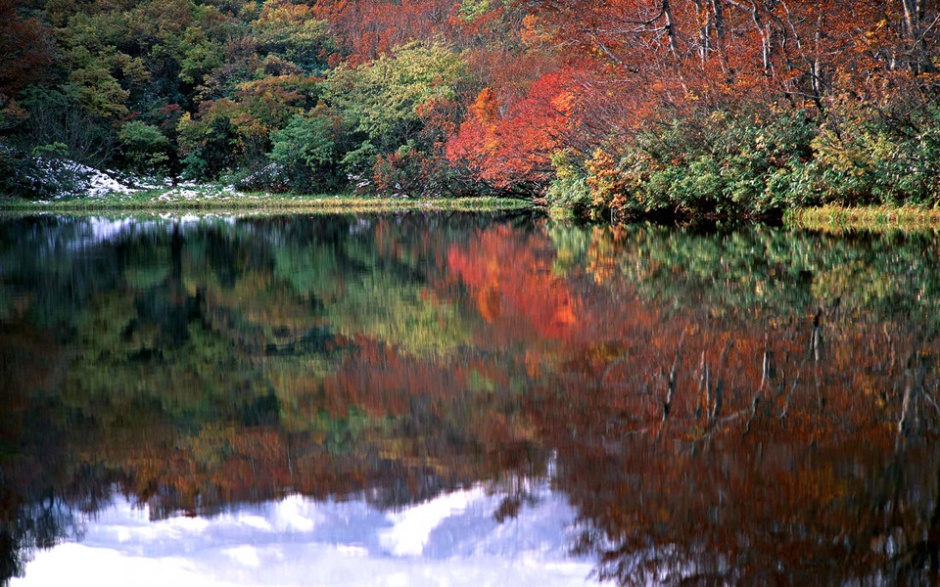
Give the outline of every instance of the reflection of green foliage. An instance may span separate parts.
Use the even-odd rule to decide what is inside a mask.
[[[488,378],[477,370],[471,370],[467,378],[467,386],[469,391],[478,392],[493,393],[496,389],[495,385],[492,379]]]
[[[5,319],[12,310],[12,297],[7,287],[0,285],[0,319]]]
[[[718,314],[741,310],[771,310],[775,312],[802,314],[838,302],[842,308],[876,312],[887,317],[896,313],[917,312],[936,320],[940,306],[940,277],[929,261],[938,257],[937,242],[915,236],[862,237],[842,239],[763,228],[727,233],[706,234],[658,227],[634,227],[626,229],[619,246],[610,248],[621,275],[633,284],[641,294],[675,307],[699,306]],[[600,240],[613,238],[609,232]]]
[[[350,337],[360,334],[375,338],[414,355],[445,354],[469,342],[469,329],[456,305],[439,301],[425,294],[420,277],[408,264],[415,262],[406,251],[398,261],[405,264],[389,263],[378,256],[374,243],[358,238],[346,238],[340,247],[319,243],[312,243],[306,247],[286,246],[279,248],[275,255],[275,275],[287,281],[298,295],[312,295],[326,306],[325,317],[337,333]]]
[[[382,340],[407,352],[421,356],[432,354],[442,355],[453,351],[469,341],[469,333],[457,306],[422,298],[421,286],[403,283],[387,273],[378,273],[348,287],[337,303],[335,318],[338,322],[337,329],[344,334],[360,333]]]
[[[591,237],[590,231],[574,226],[562,224],[553,224],[549,229],[549,235],[556,248],[556,256],[553,266],[553,272],[560,277],[566,277],[570,270],[583,262],[583,257],[589,246]]]
[[[263,377],[273,389],[279,401],[281,412],[281,427],[290,432],[304,432],[310,429],[311,424],[306,413],[312,398],[320,391],[318,387],[323,378],[331,372],[336,360],[328,353],[322,354],[307,354],[300,356],[271,357],[265,360],[263,367]]]
[[[339,262],[335,249],[327,246],[309,247],[298,247],[293,244],[288,244],[283,247],[279,247],[275,253],[274,275],[288,282],[297,294],[303,294],[311,291],[326,280],[337,275],[339,270]]]
[[[504,408],[506,380],[483,367],[444,390],[434,381],[400,385],[398,368],[419,370],[464,358],[444,355],[468,344],[470,328],[458,306],[436,288],[441,271],[439,251],[453,242],[466,242],[476,228],[493,221],[476,217],[464,223],[442,215],[429,222],[422,214],[377,225],[372,219],[326,218],[123,222],[51,218],[0,222],[0,320],[11,344],[0,346],[0,358],[34,356],[45,362],[49,340],[49,368],[16,380],[11,410],[0,409],[0,427],[13,433],[0,440],[0,464],[23,463],[31,488],[20,497],[28,504],[50,499],[83,500],[82,507],[94,510],[118,486],[148,502],[159,517],[187,506],[203,512],[238,499],[266,499],[283,491],[326,492],[381,485],[416,471],[435,492],[440,480],[478,479],[489,473],[484,427],[489,411],[509,420],[514,412]],[[389,380],[375,378],[375,389],[357,389],[353,374],[388,356]],[[15,320],[5,320],[6,299],[13,300]],[[397,356],[389,347],[431,358]],[[449,459],[448,455],[468,450],[469,459]],[[22,341],[36,349],[12,349]]]
[[[469,340],[469,331],[457,307],[453,304],[439,302],[423,294],[423,284],[397,274],[389,268],[377,268],[374,252],[350,250],[351,255],[368,268],[351,276],[344,276],[344,287],[329,293],[335,300],[330,317],[337,331],[348,336],[360,333],[381,340],[406,352],[421,356],[451,352]],[[339,284],[332,280],[324,283],[333,289]]]
[[[162,282],[169,276],[171,269],[171,262],[169,251],[163,246],[162,248],[141,248],[130,260],[124,272],[124,279],[128,286],[135,289],[145,290],[156,286]]]
[[[310,423],[310,432],[323,438],[323,443],[332,454],[339,454],[349,452],[359,445],[364,438],[366,432],[383,423],[371,419],[367,413],[357,409],[352,409],[343,417],[338,417],[324,410],[319,412]]]
[[[228,409],[218,412],[219,408],[231,404],[230,395],[239,390],[249,393],[256,389],[260,393],[266,389],[256,374],[235,355],[230,341],[196,323],[186,324],[184,340],[174,345],[167,331],[174,325],[141,316],[137,310],[134,298],[115,292],[97,297],[76,323],[81,350],[71,365],[63,393],[75,406],[83,406],[97,398],[105,399],[117,408],[129,401],[140,402],[143,397],[180,424],[198,422],[223,415]],[[172,323],[175,308],[169,307],[164,317]],[[120,412],[111,417],[121,419]]]
[[[169,272],[170,268],[166,266],[153,265],[147,266],[129,268],[125,273],[125,279],[128,285],[135,289],[148,289],[160,283],[165,280]]]
[[[327,424],[309,421],[321,403],[321,382],[348,356],[348,343],[336,339],[364,336],[412,355],[439,357],[469,343],[470,327],[456,305],[428,294],[426,245],[413,243],[409,225],[383,232],[379,242],[367,223],[351,227],[346,220],[316,219],[310,227],[264,220],[260,233],[253,222],[205,221],[195,229],[158,223],[114,234],[102,240],[88,240],[97,221],[55,221],[34,231],[19,232],[9,223],[0,230],[0,258],[3,262],[3,300],[28,299],[25,316],[44,327],[57,326],[73,349],[60,391],[63,404],[94,417],[101,426],[127,426],[129,410],[146,421],[172,423],[192,432],[212,423],[240,422],[271,396],[276,398],[280,424],[290,431],[326,433]],[[330,424],[335,443],[361,429],[354,416],[349,424]],[[458,235],[462,232],[443,228],[441,234]],[[493,385],[480,379],[480,391]]]

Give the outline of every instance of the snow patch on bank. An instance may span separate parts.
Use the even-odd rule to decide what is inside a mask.
[[[26,174],[24,178],[27,187],[43,194],[49,194],[54,200],[66,197],[88,197],[97,198],[113,194],[129,194],[139,190],[132,182],[119,179],[120,175],[116,172],[99,170],[72,160],[38,157],[33,160],[34,165]]]

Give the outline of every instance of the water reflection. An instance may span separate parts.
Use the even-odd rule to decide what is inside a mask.
[[[317,585],[328,586],[353,585],[564,585],[583,584],[591,569],[589,561],[569,561],[570,540],[564,524],[573,517],[570,506],[543,486],[533,493],[538,498],[508,525],[497,522],[492,515],[502,496],[477,487],[441,495],[432,500],[394,512],[380,511],[361,497],[317,502],[296,496],[252,506],[240,505],[210,518],[174,517],[153,521],[147,508],[139,509],[122,497],[88,521],[81,541],[37,554],[24,579],[12,581],[14,586],[70,584],[75,576],[95,577],[96,585],[126,585],[130,576],[136,585]]]
[[[294,503],[331,520],[337,508],[356,508],[357,529],[316,524],[317,532],[349,532],[351,543],[316,536],[317,548],[366,556],[373,575],[444,581],[435,552],[469,576],[483,577],[503,563],[486,561],[494,535],[516,534],[498,549],[555,560],[563,582],[586,556],[595,578],[625,584],[754,584],[933,583],[940,566],[940,452],[931,444],[938,430],[940,244],[928,236],[835,237],[761,229],[724,234],[646,227],[613,230],[552,226],[523,216],[417,215],[396,216],[122,221],[44,218],[0,221],[0,573],[32,580],[41,562],[92,547],[112,516],[128,516],[140,505],[150,521],[135,536],[156,536],[160,528],[224,526],[242,514],[276,529],[270,513]],[[427,525],[408,526],[410,511],[448,511],[446,547],[424,537]],[[260,569],[276,567],[264,533],[249,538]],[[376,555],[422,559],[404,570],[370,560]],[[469,519],[446,504],[483,503]],[[219,563],[229,554],[207,543]],[[268,580],[247,573],[248,584]]]

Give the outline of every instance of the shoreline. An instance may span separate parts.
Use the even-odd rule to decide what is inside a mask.
[[[240,193],[222,189],[193,188],[184,190],[174,189],[111,195],[93,198],[67,198],[56,200],[27,200],[19,198],[0,199],[0,215],[39,214],[144,213],[240,213],[263,214],[294,213],[342,213],[397,212],[421,210],[475,212],[530,210],[536,207],[528,200],[484,197],[419,199],[366,197],[346,195],[303,195],[260,193]]]
[[[204,213],[265,215],[290,214],[373,213],[419,211],[485,212],[534,210],[541,208],[538,200],[531,200],[490,197],[446,198],[367,197],[350,195],[308,195],[238,192],[214,185],[111,194],[98,197],[77,197],[54,200],[28,200],[20,198],[0,198],[0,216],[39,214],[79,215],[105,213],[172,214]],[[820,207],[798,208],[782,214],[782,225],[789,229],[819,231],[837,234],[855,231],[888,232],[940,231],[940,209],[914,206],[869,206],[851,207],[828,205]],[[623,224],[649,221],[649,218],[637,217]],[[761,220],[745,219],[744,224],[763,224]]]

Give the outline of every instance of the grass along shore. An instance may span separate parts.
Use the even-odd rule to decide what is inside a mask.
[[[185,186],[105,195],[97,197],[74,197],[45,200],[30,200],[18,198],[0,198],[0,213],[61,213],[66,214],[102,212],[242,212],[265,213],[344,212],[365,212],[421,210],[462,211],[496,211],[529,209],[533,205],[527,200],[486,197],[425,199],[361,197],[348,195],[308,195],[237,192],[230,188],[218,186]]]
[[[0,215],[46,213],[79,214],[135,212],[150,213],[245,213],[256,214],[393,212],[415,210],[456,211],[471,212],[527,210],[539,206],[530,200],[487,197],[417,199],[402,197],[394,198],[345,195],[309,195],[237,192],[230,187],[215,185],[189,185],[128,192],[114,192],[104,196],[67,197],[47,200],[32,200],[0,197]],[[889,231],[940,231],[940,208],[877,206],[851,207],[829,205],[821,207],[799,208],[784,213],[784,224],[790,228],[822,231],[837,234],[855,230],[882,232]]]
[[[784,224],[792,228],[823,231],[837,234],[854,230],[863,230],[876,232],[897,231],[921,231],[925,230],[940,231],[940,208],[929,208],[913,206],[875,206],[847,207],[831,205],[820,207],[800,208],[787,212],[784,216]]]

